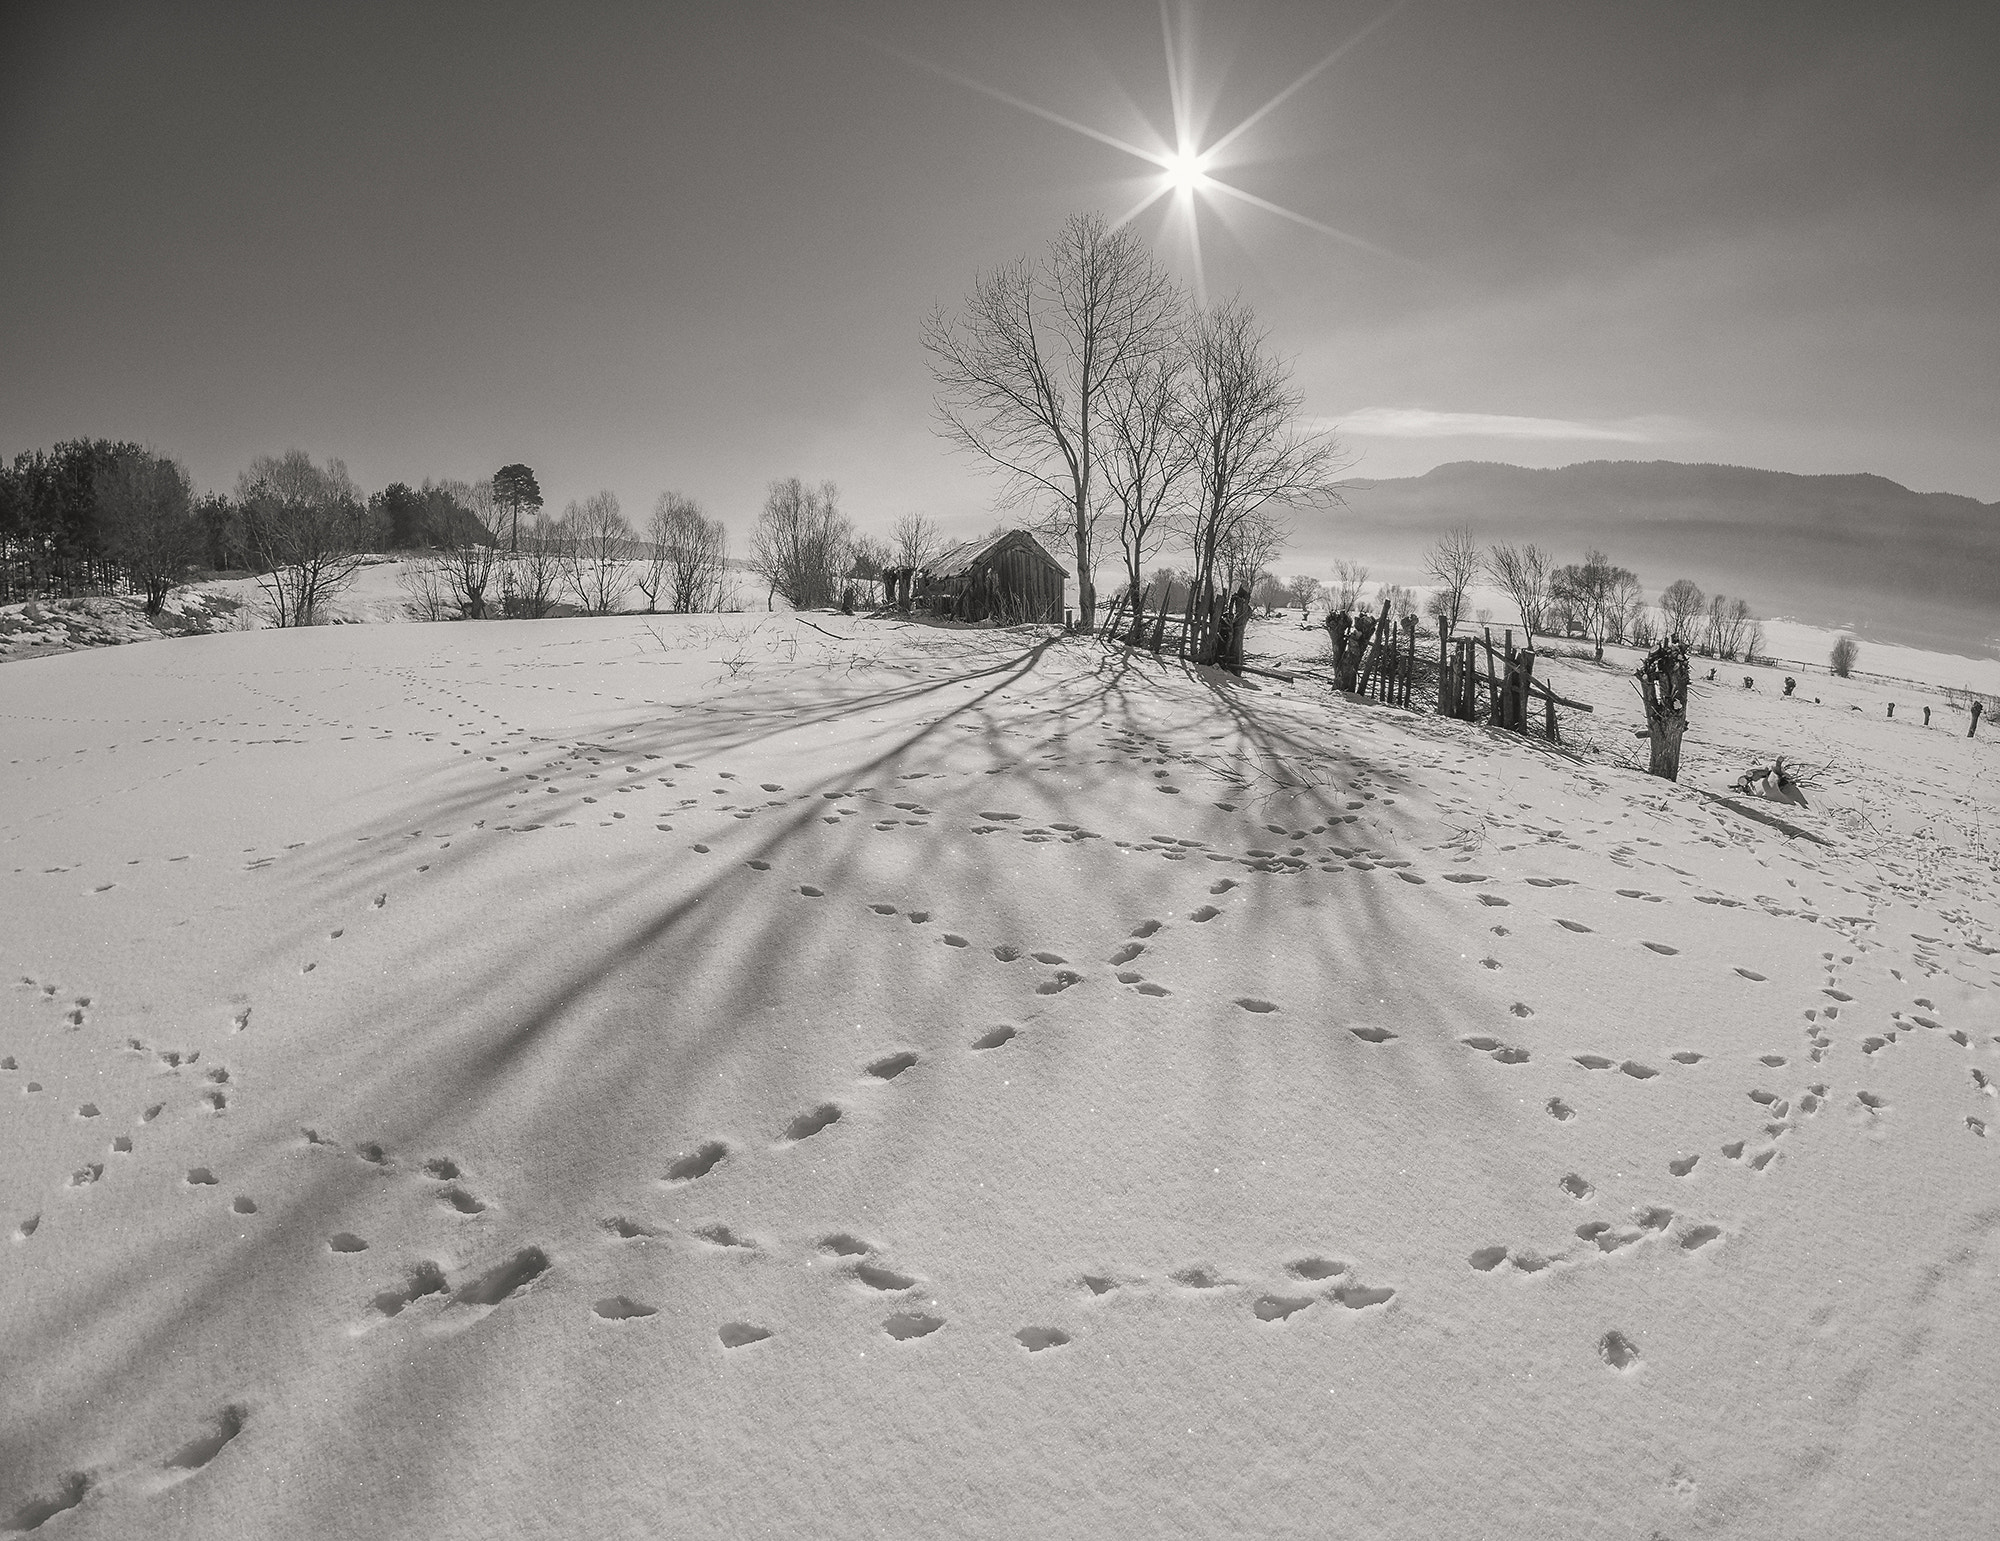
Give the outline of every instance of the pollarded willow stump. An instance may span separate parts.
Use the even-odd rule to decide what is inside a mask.
[[[1686,644],[1668,642],[1651,652],[1637,671],[1640,691],[1645,704],[1650,750],[1649,773],[1670,780],[1677,780],[1682,738],[1687,728],[1688,652]]]

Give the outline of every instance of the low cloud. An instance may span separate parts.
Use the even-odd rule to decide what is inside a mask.
[[[1412,439],[1474,437],[1519,440],[1588,441],[1649,444],[1685,435],[1688,426],[1668,417],[1646,417],[1611,420],[1579,420],[1463,412],[1444,412],[1418,408],[1371,407],[1326,422],[1324,426],[1355,436]]]

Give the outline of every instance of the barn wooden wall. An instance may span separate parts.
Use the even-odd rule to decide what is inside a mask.
[[[1027,549],[1010,545],[991,554],[963,575],[940,584],[939,603],[958,619],[973,621],[991,618],[1011,622],[1027,621],[1058,622],[1063,618],[1064,576]]]

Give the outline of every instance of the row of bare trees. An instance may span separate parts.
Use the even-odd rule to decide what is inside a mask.
[[[414,613],[423,619],[482,619],[492,615],[542,619],[566,603],[590,615],[620,611],[634,586],[644,595],[647,610],[697,611],[721,608],[727,557],[726,529],[720,521],[707,518],[695,501],[674,490],[661,493],[643,536],[627,519],[615,494],[606,489],[568,503],[559,517],[522,522],[521,485],[505,486],[502,475],[467,489],[467,498],[489,539],[425,554],[405,569],[402,580]]]
[[[1661,593],[1656,617],[1636,574],[1593,547],[1580,562],[1559,565],[1537,545],[1494,544],[1481,551],[1466,526],[1447,531],[1424,555],[1425,568],[1437,585],[1426,606],[1447,635],[1464,615],[1466,590],[1481,577],[1504,594],[1515,608],[1528,635],[1582,635],[1591,639],[1599,659],[1606,643],[1651,646],[1657,639],[1685,643],[1695,651],[1724,659],[1754,656],[1761,650],[1764,630],[1745,599],[1706,594],[1689,579],[1678,579]],[[1358,586],[1366,571],[1337,563]]]
[[[1060,530],[1075,559],[1081,624],[1095,624],[1093,566],[1113,523],[1131,591],[1144,592],[1146,568],[1172,538],[1189,554],[1189,614],[1208,617],[1217,596],[1252,586],[1284,544],[1283,509],[1338,501],[1337,476],[1345,464],[1332,437],[1301,424],[1302,397],[1248,306],[1238,300],[1197,308],[1131,228],[1114,228],[1095,213],[1070,217],[1042,259],[1019,258],[979,277],[961,312],[933,311],[923,325],[943,434],[1005,474],[1007,495]],[[1197,659],[1212,659],[1220,638],[1214,627],[1193,639]]]

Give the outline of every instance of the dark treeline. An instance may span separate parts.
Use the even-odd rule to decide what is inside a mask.
[[[273,472],[294,457],[263,457],[241,476],[233,495],[211,492],[196,496],[181,464],[137,443],[79,438],[0,460],[0,601],[127,592],[145,593],[148,614],[158,614],[168,589],[196,574],[261,573],[285,561],[281,527],[294,499],[272,496]],[[447,550],[474,544],[492,546],[495,536],[476,511],[475,489],[458,482],[426,480],[416,489],[400,481],[364,499],[334,461],[315,489],[354,549],[389,551]]]

